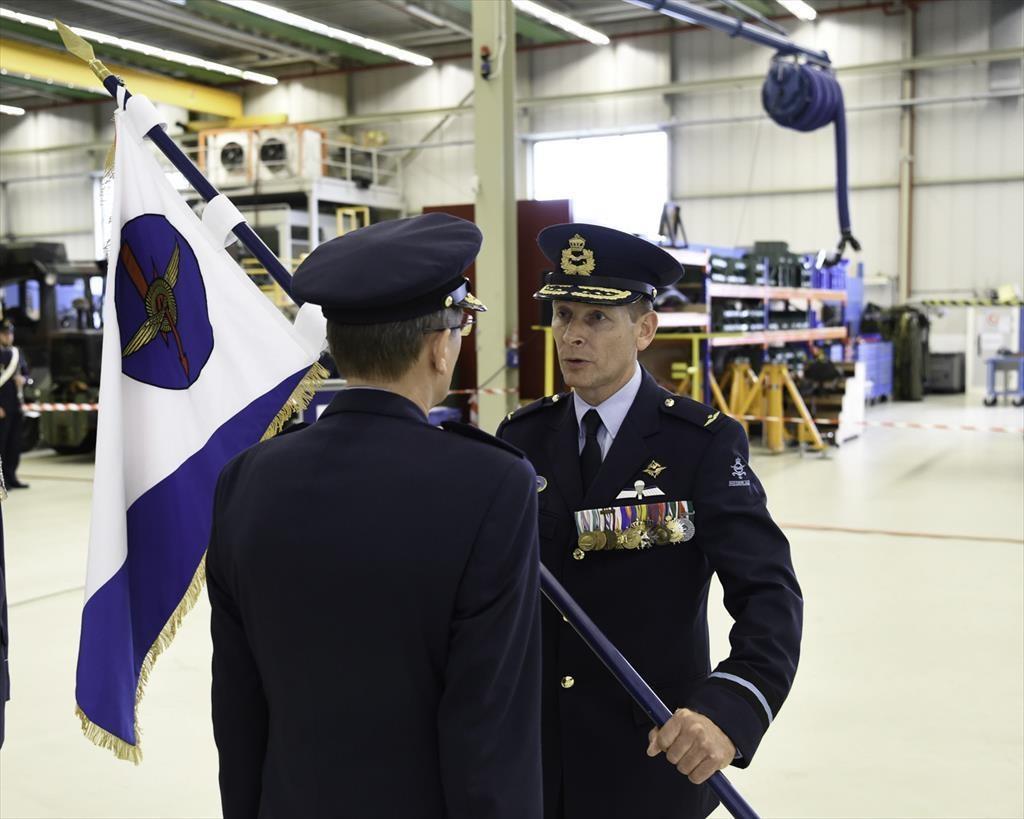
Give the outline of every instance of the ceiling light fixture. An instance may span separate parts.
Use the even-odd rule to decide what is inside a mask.
[[[530,15],[552,26],[563,30],[579,38],[596,45],[609,45],[610,39],[604,34],[543,6],[531,0],[512,0],[518,10]]]
[[[70,27],[75,33],[94,44],[102,44],[187,66],[198,68],[265,85],[276,85],[278,81],[275,77],[245,70],[203,59],[195,56],[109,35],[78,27]],[[27,25],[56,31],[56,26],[53,21],[35,16],[0,8],[0,17]]]
[[[816,19],[818,12],[804,0],[778,0],[779,4],[792,14],[801,20],[808,21],[812,21]]]
[[[223,4],[281,23],[329,38],[343,42],[399,60],[423,67],[434,64],[431,58],[376,40],[353,33],[276,7],[256,0],[218,0]]]
[[[26,113],[25,109],[15,106],[0,104],[0,114],[5,114],[15,116],[22,116]]]

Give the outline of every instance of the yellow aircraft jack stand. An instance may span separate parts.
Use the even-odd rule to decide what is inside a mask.
[[[762,442],[773,453],[783,452],[788,441],[795,439],[803,451],[805,446],[824,454],[826,446],[786,366],[782,364],[764,364],[759,377],[755,375],[748,361],[740,360],[732,363],[723,378],[721,388],[712,373],[710,385],[714,400],[719,409],[738,420],[749,434],[749,420],[762,422]],[[785,428],[784,398],[787,393],[799,416],[795,435]],[[750,413],[758,396],[762,399],[760,416]],[[729,401],[725,399],[723,387],[729,387]]]

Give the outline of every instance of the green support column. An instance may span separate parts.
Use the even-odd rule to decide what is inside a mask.
[[[476,293],[489,309],[481,318],[475,337],[477,354],[477,383],[480,387],[506,389],[509,393],[479,396],[479,427],[492,434],[502,419],[517,403],[518,371],[505,369],[508,345],[513,339],[518,321],[517,311],[518,277],[516,238],[514,98],[515,94],[515,11],[511,0],[472,0],[475,144],[475,222],[484,234],[483,248],[476,261]],[[485,46],[490,52],[490,78],[483,78],[481,52]]]

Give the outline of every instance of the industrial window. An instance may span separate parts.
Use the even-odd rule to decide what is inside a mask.
[[[572,199],[574,220],[605,225],[624,231],[652,236],[657,234],[662,208],[668,198],[669,178],[667,134],[660,131],[622,135],[539,141],[534,144],[532,171],[533,197],[537,199]]]

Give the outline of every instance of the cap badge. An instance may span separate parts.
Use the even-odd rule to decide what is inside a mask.
[[[562,250],[560,266],[563,272],[567,275],[591,276],[596,264],[593,251],[585,248],[585,239],[577,233],[569,241],[569,247]]]

